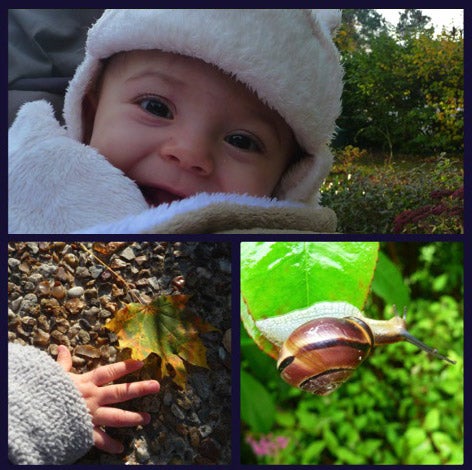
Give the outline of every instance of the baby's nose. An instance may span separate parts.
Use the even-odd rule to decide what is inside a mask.
[[[190,139],[168,144],[162,150],[162,157],[167,160],[176,164],[180,167],[199,176],[206,176],[212,173],[213,169],[213,160],[208,143],[202,141],[205,139]]]

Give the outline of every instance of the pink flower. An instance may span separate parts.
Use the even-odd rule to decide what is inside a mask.
[[[250,435],[246,436],[246,441],[251,447],[255,455],[260,456],[276,456],[279,452],[287,446],[289,442],[289,438],[282,436],[274,436],[270,433],[271,434],[260,436],[259,440]]]

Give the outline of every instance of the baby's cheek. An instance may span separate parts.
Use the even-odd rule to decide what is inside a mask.
[[[233,192],[243,194],[247,194],[251,196],[262,197],[271,195],[275,186],[277,181],[275,181],[273,175],[266,171],[249,172],[239,175],[239,178],[232,181]]]
[[[125,172],[129,170],[133,163],[133,157],[135,153],[135,148],[129,140],[121,138],[120,136],[109,136],[111,137],[99,138],[95,142],[95,145],[92,139],[91,145],[97,149],[111,164]]]

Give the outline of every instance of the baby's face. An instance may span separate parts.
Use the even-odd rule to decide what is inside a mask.
[[[98,95],[90,99],[94,121],[89,143],[140,186],[148,202],[155,205],[204,192],[244,193],[255,196],[270,196],[295,151],[295,144],[292,132],[281,117],[262,103],[242,85],[203,61],[158,51],[132,51],[112,58],[104,73]]]

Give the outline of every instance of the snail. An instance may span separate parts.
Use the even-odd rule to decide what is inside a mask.
[[[374,346],[402,341],[407,341],[438,358],[454,364],[455,362],[421,342],[407,331],[405,317],[400,317],[395,309],[395,316],[389,320],[374,320],[366,317],[354,306],[345,302],[321,302],[304,309],[294,311],[284,315],[256,321],[256,325],[261,333],[272,343],[280,348],[277,366],[282,378],[291,385],[317,395],[327,395],[333,392],[347,380],[369,355]]]

